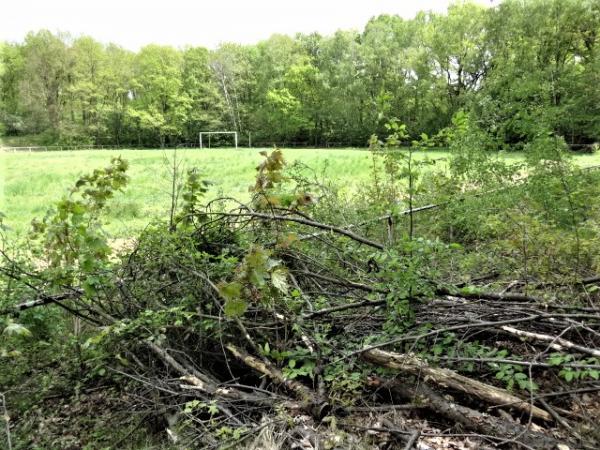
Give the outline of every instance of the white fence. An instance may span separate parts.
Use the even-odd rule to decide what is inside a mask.
[[[121,146],[117,145],[63,145],[41,146],[20,146],[16,147],[0,146],[0,151],[11,152],[40,152],[63,151],[88,150],[164,150],[178,148],[198,148],[197,144],[181,144],[176,147],[138,147],[130,145],[125,145]]]

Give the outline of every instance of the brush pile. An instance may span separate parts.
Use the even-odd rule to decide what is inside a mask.
[[[452,249],[435,242],[394,242],[394,230],[405,213],[391,215],[382,221],[349,227],[329,224],[309,216],[301,206],[312,200],[305,192],[286,198],[266,195],[277,174],[277,160],[267,160],[257,180],[257,195],[250,204],[226,210],[212,203],[202,209],[189,207],[169,226],[150,226],[107,271],[85,274],[85,283],[49,289],[43,279],[29,286],[36,298],[1,312],[7,314],[52,304],[87,324],[87,348],[103,349],[102,365],[113,382],[122,386],[122,400],[132,412],[145,412],[154,432],[166,434],[177,446],[203,448],[404,449],[495,448],[561,449],[598,448],[600,441],[595,419],[600,410],[600,313],[594,287],[599,280],[596,276],[565,283],[525,285],[491,272],[461,283],[460,274],[438,271],[440,277],[432,280],[430,267],[443,265]],[[3,271],[20,280],[24,274],[15,263]]]

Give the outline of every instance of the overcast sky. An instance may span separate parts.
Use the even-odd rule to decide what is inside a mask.
[[[66,31],[75,36],[86,34],[106,43],[113,42],[135,51],[149,43],[166,44],[178,47],[192,45],[213,48],[222,42],[255,43],[275,33],[294,34],[298,32],[309,33],[315,31],[328,35],[339,29],[362,29],[370,17],[385,13],[398,14],[406,18],[412,18],[418,10],[445,11],[450,1],[444,0],[100,0],[0,0],[0,41],[22,41],[27,32],[45,28],[53,31]],[[478,0],[483,5],[497,4],[497,0]]]

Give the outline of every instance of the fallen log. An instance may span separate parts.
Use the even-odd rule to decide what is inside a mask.
[[[393,393],[405,399],[419,399],[433,412],[440,415],[453,422],[460,425],[466,429],[489,436],[501,438],[503,443],[508,443],[512,442],[521,444],[529,448],[542,449],[569,449],[569,446],[544,433],[534,431],[518,423],[501,419],[458,404],[443,397],[430,388],[425,382],[421,381],[414,387],[395,381],[386,382],[385,380],[376,379],[378,385],[389,389]]]
[[[544,304],[548,301],[542,298],[518,293],[504,293],[474,292],[467,292],[460,290],[449,289],[445,287],[440,287],[436,290],[436,294],[441,295],[448,295],[467,299],[490,300],[502,300],[527,303]]]
[[[413,375],[422,377],[438,385],[451,388],[465,393],[495,405],[508,405],[521,411],[530,414],[534,417],[548,421],[552,421],[552,417],[548,412],[525,401],[503,389],[463,376],[449,369],[432,367],[426,362],[414,355],[388,352],[377,349],[372,349],[363,353],[362,357],[369,362],[385,367],[409,373]]]

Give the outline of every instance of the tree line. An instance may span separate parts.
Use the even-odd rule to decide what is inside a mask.
[[[372,18],[362,31],[339,31],[330,37],[317,34],[275,35],[255,45],[222,44],[214,50],[198,47],[176,48],[151,44],[134,53],[114,44],[105,45],[88,36],[78,37],[43,30],[29,33],[21,43],[0,43],[0,135],[36,135],[40,142],[154,146],[168,146],[197,142],[199,130],[238,130],[243,145],[251,138],[254,145],[364,146],[372,133],[385,134],[385,125],[394,119],[406,125],[409,135],[440,135],[458,114],[466,113],[496,146],[520,146],[544,130],[563,136],[574,148],[600,141],[600,0],[507,0],[490,9],[469,2],[452,4],[445,14],[422,12],[409,20],[390,14]]]

